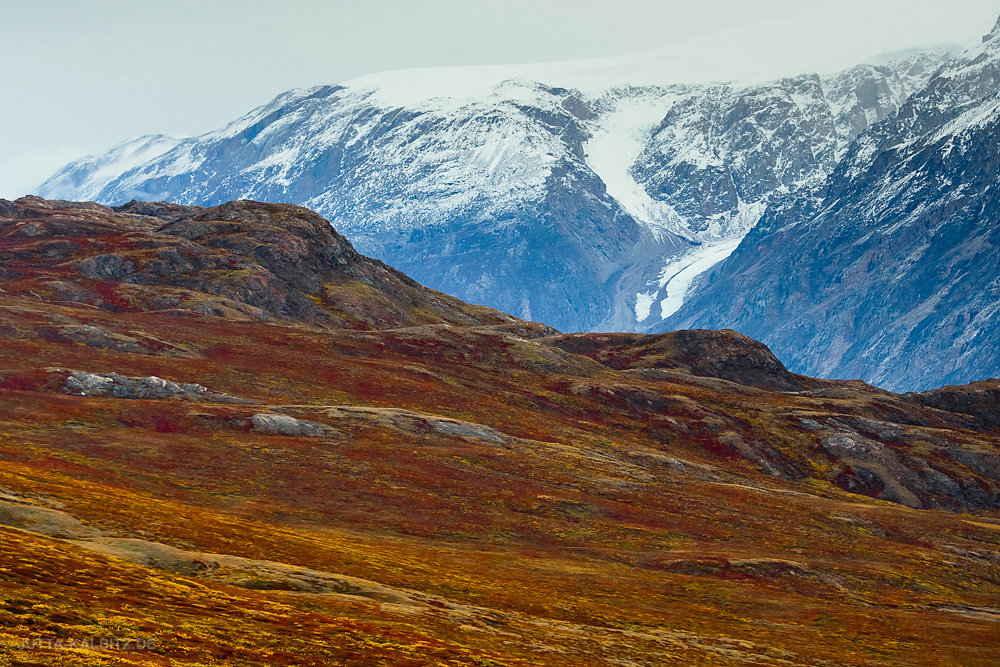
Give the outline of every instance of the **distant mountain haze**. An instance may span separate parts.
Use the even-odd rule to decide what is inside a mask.
[[[997,374],[997,354],[982,353],[998,315],[984,305],[997,278],[986,198],[992,189],[972,182],[996,164],[996,147],[984,141],[974,166],[926,161],[923,186],[905,176],[899,141],[935,143],[938,133],[964,137],[996,118],[993,40],[964,53],[952,46],[913,50],[834,72],[804,73],[749,67],[740,81],[719,82],[720,64],[668,49],[644,56],[507,68],[444,68],[373,75],[337,86],[290,91],[219,130],[194,138],[147,136],[123,144],[104,155],[71,163],[39,187],[41,196],[121,204],[133,199],[212,205],[238,198],[298,203],[322,213],[362,251],[398,267],[424,284],[462,298],[567,330],[665,330],[682,326],[736,329],[766,342],[794,370],[825,376],[856,376],[895,389],[917,389]],[[946,217],[954,214],[945,194],[967,183],[964,212],[983,211],[961,229],[933,235],[935,252],[920,254],[915,214],[925,196]],[[871,242],[890,231],[905,238],[892,262],[872,261],[877,270],[832,274],[862,243],[856,216],[865,218]],[[934,302],[912,296],[911,282],[943,288],[968,271],[967,258],[983,268],[975,281],[960,280]],[[937,354],[904,364],[917,350]],[[977,249],[957,250],[973,233]],[[974,90],[951,80],[977,78]],[[968,145],[958,144],[954,156],[968,155]],[[880,206],[862,210],[858,197]],[[915,111],[923,119],[919,131],[912,126]]]

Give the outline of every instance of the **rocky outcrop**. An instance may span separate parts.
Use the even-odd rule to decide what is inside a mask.
[[[15,499],[8,496],[3,496],[11,500],[0,500],[0,525],[16,528],[53,537],[74,539],[95,536],[98,531],[85,525],[74,517],[62,511],[55,509],[38,505],[28,499]]]
[[[293,437],[321,437],[328,434],[330,430],[326,425],[307,420],[299,419],[283,414],[259,413],[251,416],[250,421],[252,429],[257,432],[270,435],[281,435]]]
[[[805,388],[799,377],[787,370],[765,345],[734,331],[685,330],[656,335],[626,334],[574,334],[545,338],[544,342],[569,352],[586,356],[616,370],[641,369],[680,369],[697,376],[718,378],[758,388],[782,391],[800,391]]]
[[[245,558],[231,555],[185,550],[159,543],[135,538],[96,537],[88,540],[77,540],[73,543],[83,548],[144,566],[221,582],[246,589],[290,591],[315,594],[339,594],[421,609],[429,606],[419,602],[403,591],[385,586],[373,581],[271,561]]]
[[[140,332],[127,332],[114,331],[92,324],[65,324],[63,325],[51,325],[38,327],[37,333],[48,340],[59,342],[71,342],[94,348],[134,354],[174,356],[189,356],[189,352],[181,347]]]
[[[385,408],[354,406],[326,406],[320,409],[321,414],[340,425],[362,425],[366,427],[375,426],[409,434],[454,436],[492,445],[504,445],[510,438],[497,430],[482,424],[446,418],[436,415],[395,408]]]
[[[989,446],[975,446],[941,439],[934,430],[855,417],[851,419],[833,416],[816,419],[800,419],[800,425],[815,435],[826,462],[826,477],[839,487],[850,492],[883,499],[916,508],[980,508],[996,506],[1000,501],[1000,455]]]
[[[906,394],[906,398],[923,405],[951,412],[971,415],[977,419],[984,428],[1000,428],[1000,380],[993,379],[960,386],[950,386],[939,389]]]
[[[146,377],[128,377],[115,373],[93,373],[82,371],[70,371],[61,388],[64,393],[82,396],[95,396],[128,399],[156,399],[177,398],[205,402],[234,403],[240,404],[249,403],[247,400],[225,394],[210,391],[204,385],[189,383],[179,383],[154,376]],[[52,369],[57,375],[60,370]]]

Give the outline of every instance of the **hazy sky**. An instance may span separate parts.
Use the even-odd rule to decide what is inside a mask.
[[[680,0],[325,0],[197,0],[144,1],[128,0],[0,0],[0,197],[13,198],[28,193],[61,165],[81,155],[99,153],[127,138],[150,133],[192,135],[214,129],[287,89],[340,82],[368,73],[409,67],[539,62],[640,52],[743,25],[793,19],[799,28],[843,36],[838,40],[817,40],[817,49],[831,49],[859,61],[876,53],[929,43],[955,43],[971,46],[993,27],[1000,10],[997,0]]]

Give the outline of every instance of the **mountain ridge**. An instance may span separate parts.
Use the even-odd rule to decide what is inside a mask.
[[[209,313],[231,317],[274,318],[320,326],[358,328],[417,325],[426,323],[513,324],[516,318],[486,308],[471,306],[444,294],[427,289],[384,263],[360,255],[328,222],[311,211],[291,205],[237,201],[210,208],[155,202],[131,202],[116,208],[26,197],[13,201],[0,200],[0,216],[19,222],[3,230],[4,276],[41,282],[37,292],[55,299],[121,312],[140,309]],[[108,288],[107,280],[121,283],[119,290]]]
[[[121,203],[130,199],[168,199],[189,203],[213,203],[242,198],[296,202],[322,212],[368,254],[384,260],[437,289],[533,319],[543,319],[564,330],[641,328],[636,315],[655,320],[657,308],[636,308],[643,297],[653,306],[732,250],[778,192],[803,178],[821,179],[845,143],[872,120],[889,113],[931,67],[948,53],[909,55],[894,66],[856,65],[838,76],[794,78],[767,84],[692,84],[615,88],[590,94],[530,81],[503,80],[478,99],[427,98],[407,108],[379,98],[375,82],[359,88],[328,86],[286,93],[219,131],[183,141],[171,151],[129,170],[100,189],[75,190],[65,176],[56,176],[40,189],[43,195]],[[745,151],[752,142],[770,161],[756,191],[738,196],[743,181],[719,180],[731,164],[713,157],[721,151]],[[689,269],[679,282],[649,290],[673,259]],[[685,134],[670,138],[656,128],[672,110]],[[707,208],[695,205],[705,187],[726,192]],[[728,116],[712,120],[713,97],[732,107]],[[633,174],[636,159],[653,165]],[[781,176],[794,163],[800,177]],[[784,113],[792,114],[792,125],[782,129]],[[691,140],[699,147],[693,151],[678,148]],[[867,85],[861,98],[851,91]]]
[[[704,289],[663,328],[728,325],[769,342],[798,369],[808,373],[858,376],[887,388],[925,389],[945,383],[962,383],[995,375],[1000,363],[995,351],[997,275],[996,194],[995,174],[1000,163],[992,137],[1000,117],[1000,45],[991,38],[940,70],[924,89],[908,99],[899,112],[872,127],[856,142],[825,184],[822,198],[792,203],[787,210],[775,212],[748,236],[748,244],[708,276]],[[816,254],[815,262],[800,260]]]

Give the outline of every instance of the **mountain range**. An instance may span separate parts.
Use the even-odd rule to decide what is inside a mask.
[[[816,196],[799,196],[770,211],[727,261],[716,268],[681,312],[661,325],[662,329],[687,326],[730,326],[767,341],[797,369],[826,377],[861,377],[887,388],[924,388],[997,375],[1000,368],[1000,212],[1000,154],[996,140],[1000,126],[1000,22],[981,44],[947,63],[894,113],[856,138]]]
[[[988,115],[998,86],[989,80],[994,41],[962,53],[951,47],[902,52],[829,73],[755,72],[745,81],[719,82],[717,70],[692,68],[690,53],[675,49],[634,58],[511,68],[464,68],[391,72],[333,86],[290,91],[215,132],[192,138],[151,136],[124,143],[105,155],[71,163],[39,188],[42,196],[123,204],[133,199],[211,205],[239,198],[308,205],[331,220],[361,251],[385,261],[435,289],[565,330],[659,331],[686,326],[738,329],[768,343],[797,370],[819,375],[860,377],[894,389],[918,389],[994,375],[999,359],[987,349],[997,323],[986,282],[963,280],[937,305],[928,291],[912,297],[913,288],[941,290],[960,273],[983,274],[965,265],[957,231],[935,235],[934,252],[916,253],[922,233],[894,208],[872,215],[874,228],[903,235],[911,270],[880,265],[881,278],[847,267],[859,241],[848,234],[862,188],[873,203],[893,201],[892,189],[913,183],[885,178],[885,148],[937,133],[954,118],[951,110]],[[962,63],[975,63],[983,84],[965,92],[939,82]],[[984,143],[983,166],[965,162],[967,173],[988,174],[992,145]],[[922,126],[907,124],[917,99],[925,99]],[[981,238],[978,263],[997,259],[988,238]],[[956,267],[947,279],[926,281],[950,261]],[[891,300],[881,319],[870,312],[879,298]],[[927,176],[955,184],[965,171]],[[973,227],[990,229],[989,213]],[[913,368],[905,361],[929,353]]]

